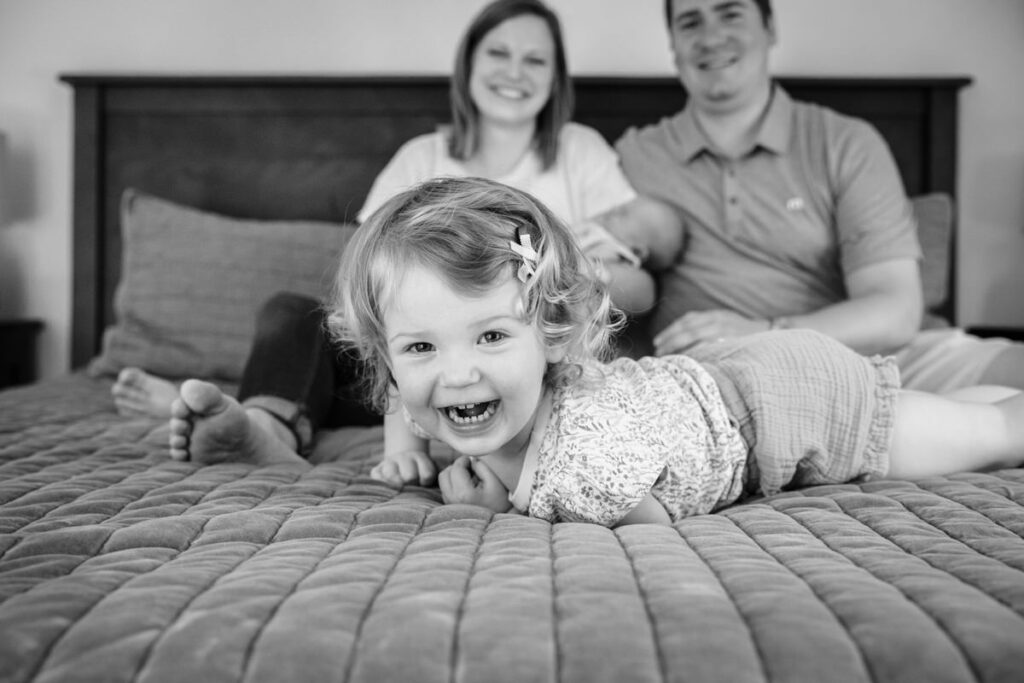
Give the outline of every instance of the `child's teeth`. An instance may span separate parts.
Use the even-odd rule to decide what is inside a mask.
[[[449,419],[458,424],[471,424],[484,421],[493,415],[496,410],[494,401],[493,402],[464,404],[451,406],[446,410]]]

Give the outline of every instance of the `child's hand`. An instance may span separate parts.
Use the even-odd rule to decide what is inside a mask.
[[[441,472],[438,478],[443,500],[446,504],[461,503],[477,505],[499,512],[509,511],[511,504],[508,499],[508,491],[490,467],[479,459],[466,456],[461,456]]]
[[[403,451],[395,453],[387,454],[382,461],[371,470],[370,474],[372,478],[400,487],[405,484],[414,483],[424,486],[434,486],[436,482],[437,470],[436,466],[427,453],[420,451]]]

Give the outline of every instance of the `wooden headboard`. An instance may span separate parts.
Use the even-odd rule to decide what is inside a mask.
[[[191,76],[69,74],[60,77],[74,89],[73,280],[72,367],[81,367],[99,352],[103,330],[114,321],[113,298],[121,270],[120,196],[127,186],[201,209],[243,218],[353,220],[373,179],[402,142],[448,120],[448,79],[439,77]],[[956,195],[957,93],[970,79],[956,78],[779,78],[795,98],[817,102],[871,121],[890,143],[909,195],[938,191]],[[682,108],[686,97],[677,79],[665,77],[578,77],[576,83],[576,120],[596,128],[612,142],[629,126],[653,122]]]

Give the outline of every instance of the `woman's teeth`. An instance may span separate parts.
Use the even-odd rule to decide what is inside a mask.
[[[510,99],[524,99],[528,96],[523,90],[501,87],[497,87],[493,90],[500,96]]]
[[[450,406],[445,409],[445,413],[450,420],[457,424],[472,424],[485,421],[495,414],[498,401],[488,401],[490,402],[466,404],[454,406]]]

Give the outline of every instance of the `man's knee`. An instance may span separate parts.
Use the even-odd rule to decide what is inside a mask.
[[[989,385],[997,385],[1024,390],[1024,344],[1018,342],[1006,346],[988,365],[983,372],[979,383]]]
[[[946,393],[966,387],[981,385],[997,385],[1024,388],[1024,345],[999,338],[985,339],[970,335],[958,328],[947,328],[921,331],[911,343],[896,353],[905,388],[934,393]]]

